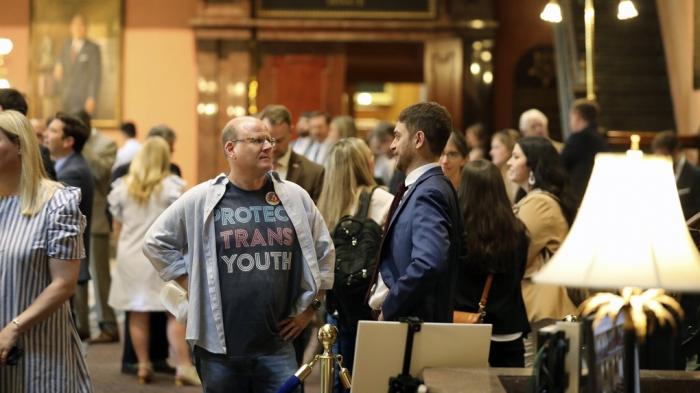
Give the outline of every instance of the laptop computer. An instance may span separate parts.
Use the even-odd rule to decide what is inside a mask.
[[[411,375],[419,377],[424,368],[447,367],[472,368],[487,368],[492,326],[488,324],[423,323],[420,332],[415,333],[410,369]],[[391,322],[359,321],[352,378],[352,391],[364,393],[387,393],[389,377],[396,376],[402,372],[406,336],[408,327],[407,323]]]

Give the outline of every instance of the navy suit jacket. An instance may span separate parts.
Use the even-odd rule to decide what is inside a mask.
[[[91,221],[94,185],[92,174],[87,163],[81,154],[77,153],[68,157],[61,167],[57,171],[57,180],[64,184],[80,188],[81,192],[81,200],[79,206],[80,210],[86,218],[87,225],[83,234],[86,256],[81,262],[79,278],[80,283],[87,282],[90,278],[89,269],[88,269]]]
[[[462,220],[455,190],[440,168],[436,167],[427,171],[409,188],[389,224],[380,256],[380,272],[390,291],[382,306],[382,312],[385,320],[396,320],[401,317],[416,316],[427,322],[452,322],[455,281],[460,248]]]

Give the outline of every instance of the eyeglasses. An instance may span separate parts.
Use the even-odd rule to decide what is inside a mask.
[[[249,143],[261,146],[264,146],[265,141],[266,142],[270,144],[273,148],[276,145],[277,141],[275,138],[261,137],[256,138],[251,137],[247,138],[230,140],[230,142],[242,142]]]
[[[453,160],[463,158],[463,155],[458,152],[442,152],[441,156],[445,156],[449,159]]]

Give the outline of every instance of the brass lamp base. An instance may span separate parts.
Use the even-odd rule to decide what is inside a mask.
[[[649,289],[643,292],[640,288],[626,287],[621,290],[620,296],[610,293],[599,293],[583,302],[580,307],[582,316],[595,315],[593,323],[595,329],[606,316],[614,322],[622,313],[624,325],[624,391],[630,393],[638,392],[639,384],[639,371],[636,352],[637,341],[644,341],[647,335],[651,330],[648,325],[648,315],[652,314],[662,327],[668,323],[674,330],[678,325],[676,319],[680,321],[683,317],[683,310],[675,299],[665,294],[664,289]]]
[[[664,289],[649,289],[642,292],[641,288],[625,287],[620,291],[620,295],[609,293],[599,293],[584,301],[580,306],[581,314],[586,316],[595,314],[594,326],[595,328],[606,315],[615,321],[621,313],[625,314],[625,328],[634,329],[637,337],[643,341],[650,330],[647,321],[648,313],[652,314],[662,327],[668,323],[674,330],[677,326],[677,319],[682,320],[684,316],[683,310],[677,301],[670,296],[666,295]]]

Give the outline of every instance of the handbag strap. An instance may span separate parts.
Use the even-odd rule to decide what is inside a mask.
[[[492,285],[493,279],[493,273],[490,273],[487,277],[481,296],[479,303],[479,313],[481,314],[485,314],[485,310],[490,290]]]

